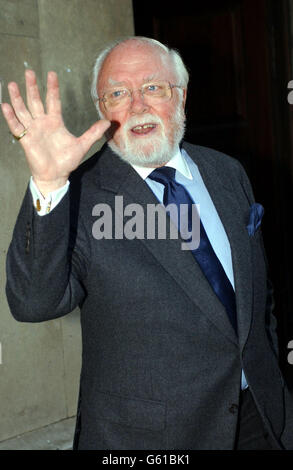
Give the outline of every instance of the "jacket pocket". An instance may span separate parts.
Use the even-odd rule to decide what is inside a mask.
[[[128,398],[105,392],[97,391],[95,395],[94,410],[96,416],[103,420],[111,421],[112,423],[154,431],[162,431],[165,427],[166,406],[164,403],[151,400],[138,399],[134,398]]]

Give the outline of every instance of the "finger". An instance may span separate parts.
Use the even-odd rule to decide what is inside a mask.
[[[34,118],[40,115],[44,114],[44,108],[41,99],[38,86],[37,84],[35,72],[32,70],[26,70],[25,72],[26,86],[26,90],[27,104],[31,114]]]
[[[82,145],[85,153],[89,150],[92,145],[102,137],[106,130],[110,127],[111,123],[110,121],[104,120],[100,120],[94,124],[81,136],[78,139]]]
[[[46,105],[46,109],[48,114],[61,114],[62,111],[61,104],[59,89],[59,85],[58,78],[57,74],[53,71],[49,71],[51,72],[48,72],[47,81],[47,88]]]
[[[11,81],[8,85],[8,90],[11,102],[12,105],[16,116],[18,120],[18,121],[22,123],[24,127],[28,127],[29,125],[32,121],[32,117],[25,105],[19,90],[17,83]]]
[[[2,103],[1,106],[3,115],[11,132],[14,136],[17,136],[21,134],[24,130],[25,129],[22,123],[19,122],[11,105],[7,103]]]

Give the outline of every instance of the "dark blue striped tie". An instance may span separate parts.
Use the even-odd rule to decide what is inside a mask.
[[[237,335],[237,320],[235,295],[234,290],[209,240],[203,225],[200,220],[200,243],[198,248],[191,251],[217,296],[225,307],[229,318],[234,329]],[[171,204],[176,204],[178,211],[178,229],[182,232],[182,226],[180,230],[180,204],[187,204],[190,209],[194,203],[184,186],[175,181],[175,168],[163,167],[155,169],[149,176],[149,178],[164,185],[164,193],[163,202],[164,206]],[[188,210],[188,229],[191,233],[192,222],[191,219],[192,211]]]

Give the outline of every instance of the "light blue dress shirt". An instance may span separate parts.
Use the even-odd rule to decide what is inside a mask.
[[[224,269],[235,291],[231,251],[230,244],[224,228],[216,209],[200,174],[198,167],[183,148],[182,151],[178,148],[178,153],[165,165],[176,169],[175,180],[186,188],[194,202],[200,206],[200,217],[211,244],[216,254]],[[146,182],[161,204],[163,201],[164,185],[147,177],[155,168],[140,167],[133,165],[134,168]],[[245,389],[248,385],[243,371],[242,370],[241,383],[241,388]]]

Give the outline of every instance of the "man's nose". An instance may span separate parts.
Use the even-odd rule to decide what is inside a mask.
[[[144,98],[144,96],[141,90],[134,90],[132,93],[131,112],[136,113],[141,113],[146,112],[149,108],[149,106],[145,103]]]

